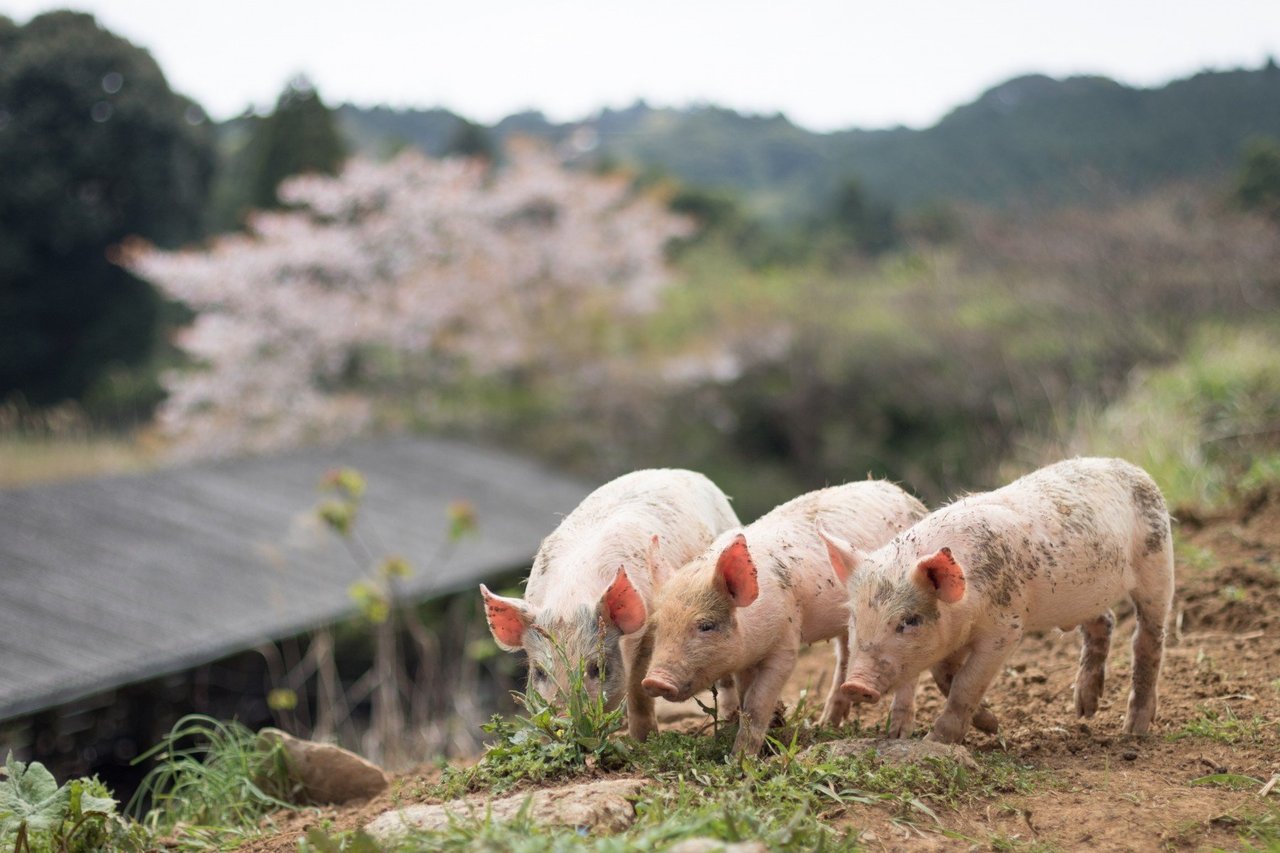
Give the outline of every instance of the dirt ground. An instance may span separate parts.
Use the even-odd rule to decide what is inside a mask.
[[[1151,736],[1130,738],[1121,733],[1130,669],[1128,639],[1134,624],[1129,608],[1119,607],[1104,696],[1097,716],[1082,723],[1070,707],[1080,640],[1075,633],[1028,637],[987,695],[1002,727],[996,736],[971,731],[965,743],[972,752],[1001,751],[1040,772],[1032,794],[1007,795],[956,811],[939,811],[941,827],[929,821],[904,824],[876,807],[857,808],[833,819],[843,829],[857,832],[866,848],[910,851],[985,849],[1197,850],[1240,849],[1241,826],[1267,812],[1280,824],[1280,784],[1264,800],[1257,791],[1280,770],[1280,498],[1279,494],[1231,514],[1205,519],[1183,512],[1178,532],[1178,588],[1162,680],[1159,715]],[[362,806],[284,817],[283,831],[240,848],[257,853],[293,851],[304,827],[326,821],[336,829],[361,825],[392,806],[390,794]],[[806,688],[819,708],[831,668],[831,653],[825,643],[807,651],[783,698],[792,707]],[[940,697],[931,684],[921,684],[917,727],[927,726],[940,709]],[[1242,791],[1192,781],[1216,774],[1234,774],[1260,780]],[[862,712],[862,725],[875,725],[888,713],[884,704]],[[1202,723],[1210,733],[1186,733]]]

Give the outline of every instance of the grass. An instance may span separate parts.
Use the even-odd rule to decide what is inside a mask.
[[[19,487],[84,477],[146,470],[155,464],[154,454],[141,446],[136,441],[111,437],[55,438],[34,437],[10,434],[0,436],[0,487]]]
[[[980,755],[976,769],[940,757],[902,766],[882,762],[873,751],[851,756],[835,755],[827,741],[867,734],[856,725],[839,730],[816,730],[804,724],[802,707],[768,740],[764,757],[736,758],[731,754],[735,733],[733,725],[709,726],[711,734],[657,733],[641,744],[613,737],[621,725],[621,710],[608,711],[600,699],[590,700],[581,689],[582,667],[571,670],[572,697],[564,709],[551,708],[537,695],[519,696],[527,711],[507,719],[496,718],[485,729],[496,737],[482,761],[470,769],[447,769],[441,781],[406,793],[410,798],[444,802],[472,792],[490,795],[598,777],[602,770],[650,781],[636,805],[636,821],[627,831],[611,836],[594,836],[574,829],[536,826],[525,813],[507,822],[458,820],[444,830],[416,832],[386,848],[358,833],[332,835],[320,829],[311,833],[299,848],[304,853],[470,849],[528,851],[593,850],[597,851],[661,849],[678,840],[703,837],[724,842],[758,840],[772,850],[831,850],[856,848],[861,830],[851,821],[868,807],[895,823],[940,827],[942,812],[1005,794],[1031,792],[1040,775],[1001,753]]]
[[[202,715],[190,715],[179,720],[163,741],[136,759],[135,763],[154,758],[157,762],[144,779],[127,810],[155,835],[174,834],[170,848],[187,851],[228,849],[262,832],[259,823],[265,815],[280,809],[292,809],[298,793],[291,785],[282,744],[261,742],[256,734],[237,722],[224,723]]]
[[[1247,719],[1237,717],[1229,707],[1224,706],[1221,711],[1206,705],[1201,705],[1197,716],[1183,724],[1181,728],[1166,737],[1175,741],[1191,737],[1202,738],[1229,745],[1244,742],[1256,743],[1262,741],[1265,728],[1277,725],[1257,715]]]
[[[1106,408],[1084,409],[1063,439],[1039,450],[1043,457],[1070,455],[1119,455],[1145,468],[1160,485],[1171,507],[1218,509],[1264,490],[1280,487],[1280,454],[1275,449],[1280,440],[1280,340],[1272,330],[1208,327],[1195,338],[1180,361],[1161,368],[1136,373],[1126,393]]]

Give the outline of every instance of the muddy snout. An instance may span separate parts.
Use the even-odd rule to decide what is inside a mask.
[[[680,701],[687,697],[690,685],[686,682],[682,684],[664,672],[656,671],[650,671],[642,681],[641,686],[650,697],[661,698],[671,701]]]
[[[882,694],[864,680],[856,678],[850,678],[841,685],[840,692],[854,704],[874,704],[880,700]]]

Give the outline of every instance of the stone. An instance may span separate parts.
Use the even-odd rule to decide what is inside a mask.
[[[443,829],[448,826],[450,819],[507,821],[516,816],[528,802],[528,818],[539,825],[575,828],[593,834],[619,832],[629,827],[635,820],[634,801],[647,782],[641,779],[611,779],[523,792],[495,799],[473,796],[440,804],[411,805],[383,813],[365,826],[365,831],[380,842],[387,843],[403,837],[414,831]]]
[[[874,751],[878,757],[887,763],[898,765],[914,764],[928,758],[945,758],[953,760],[970,770],[977,770],[978,766],[967,749],[959,744],[945,744],[929,741],[908,739],[866,738],[852,738],[814,745],[806,751],[824,750],[831,756],[852,756],[865,754],[869,750]]]
[[[382,769],[356,754],[335,745],[304,740],[274,728],[264,728],[258,732],[259,743],[263,744],[282,743],[290,776],[299,787],[306,802],[313,804],[339,804],[371,798],[383,792],[389,786],[389,777]]]

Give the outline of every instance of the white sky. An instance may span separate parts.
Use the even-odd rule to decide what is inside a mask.
[[[709,102],[751,113],[784,112],[793,122],[818,131],[851,127],[926,126],[1010,76],[1036,71],[1058,76],[1098,72],[1132,85],[1155,85],[1208,68],[1258,67],[1271,53],[1280,57],[1280,0],[877,0],[770,0],[350,0],[82,0],[73,7],[94,13],[104,26],[153,52],[174,88],[198,101],[219,120],[252,106],[269,107],[292,75],[306,72],[327,102],[429,107],[442,106],[485,124],[522,109],[539,109],[558,122],[583,118],[604,106],[623,107],[642,97],[657,107]],[[22,23],[34,14],[60,6],[43,0],[0,0],[0,12]]]

